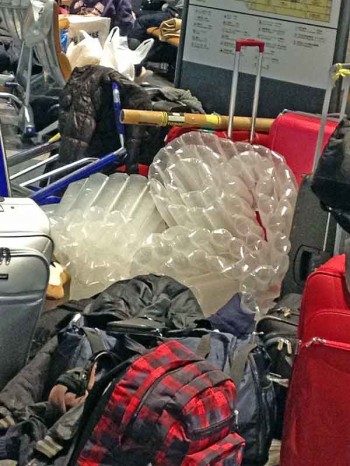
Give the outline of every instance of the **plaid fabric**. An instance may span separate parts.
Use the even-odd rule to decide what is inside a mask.
[[[124,464],[120,459],[123,455],[129,454],[128,464],[143,464],[150,460],[154,466],[164,466],[226,464],[239,465],[244,441],[236,434],[231,434],[235,416],[234,407],[236,392],[234,384],[228,376],[193,353],[177,341],[171,341],[161,345],[135,361],[121,380],[117,383],[106,407],[89,440],[80,455],[78,462],[80,466],[88,466]],[[132,455],[143,459],[144,463],[138,463],[135,459],[131,460]],[[231,463],[224,463],[228,457]]]
[[[242,462],[242,456],[243,450],[242,439],[235,434],[231,434],[220,441],[212,445],[205,450],[196,453],[192,455],[188,455],[183,462],[181,466],[206,466],[210,465],[221,466],[240,466]]]

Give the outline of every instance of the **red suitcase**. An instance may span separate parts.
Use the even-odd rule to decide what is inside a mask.
[[[275,120],[270,130],[267,146],[280,154],[285,158],[286,162],[294,174],[299,186],[301,183],[303,176],[312,173],[315,155],[315,149],[319,133],[321,120],[319,116],[313,115],[286,111]],[[328,120],[325,127],[322,146],[321,146],[322,151],[338,124],[338,120]]]
[[[329,82],[329,86],[325,96],[325,100],[321,119],[319,116],[305,113],[288,111],[286,110],[277,117],[270,130],[269,134],[259,133],[254,133],[253,143],[263,145],[272,150],[277,152],[283,156],[296,178],[298,185],[300,185],[304,176],[313,172],[315,162],[321,153],[345,112],[345,107],[348,99],[343,98],[342,107],[340,110],[340,116],[336,115],[332,118],[328,118],[328,113],[331,100],[332,92],[335,83],[339,78],[344,77],[343,84],[343,96],[347,96],[349,92],[349,82],[348,75],[343,75],[339,70],[344,67],[348,70],[349,64],[333,65],[330,71]],[[185,133],[194,130],[190,128],[174,127],[170,131],[165,142],[169,143],[177,137]],[[231,138],[235,141],[249,140],[249,133],[242,131],[234,131]],[[223,132],[217,131],[216,134],[220,137],[227,137],[227,132]],[[230,107],[230,120],[234,113]],[[256,111],[257,105],[257,100],[253,107]],[[253,118],[255,118],[257,112],[253,113]],[[260,82],[260,75],[256,81]]]
[[[350,297],[345,280],[345,254],[333,258],[309,276],[304,290],[298,335],[300,340],[300,347],[294,363],[292,377],[289,389],[285,418],[281,457],[281,466],[350,466]]]
[[[286,162],[294,174],[299,186],[304,175],[312,173],[316,146],[321,120],[319,116],[286,111],[277,117],[270,130],[269,134],[259,133],[255,133],[254,143],[265,146],[279,153],[285,158]],[[166,143],[170,143],[174,139],[186,133],[197,129],[191,128],[173,127],[169,132],[166,139]],[[338,125],[338,120],[328,120],[325,127],[322,150]],[[232,139],[235,141],[245,141],[249,139],[249,132],[245,131],[234,131]],[[226,138],[228,133],[221,131],[216,131],[215,134],[220,137]]]

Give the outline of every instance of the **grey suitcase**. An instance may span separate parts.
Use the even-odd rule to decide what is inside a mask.
[[[41,208],[32,200],[28,198],[6,198],[0,197],[0,246],[17,249],[23,249],[28,248],[40,251],[46,258],[50,264],[53,251],[53,243],[50,237],[50,226],[48,218]]]
[[[49,236],[49,221],[41,209],[31,199],[24,199],[0,198],[0,390],[4,387],[8,381],[16,375],[22,367],[26,364],[37,323],[44,305],[49,276],[49,268],[53,248],[53,244]]]

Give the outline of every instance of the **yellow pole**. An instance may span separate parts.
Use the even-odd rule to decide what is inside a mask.
[[[224,130],[228,129],[228,116],[201,114],[196,114],[186,113],[182,114],[157,111],[129,110],[124,109],[121,113],[121,123],[129,125],[142,125],[165,126],[174,126],[191,127],[207,129]],[[275,119],[263,118],[257,118],[256,123],[256,131],[268,133]],[[234,130],[249,130],[251,123],[251,117],[234,117]]]

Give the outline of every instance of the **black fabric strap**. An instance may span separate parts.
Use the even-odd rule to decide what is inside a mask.
[[[143,355],[148,351],[146,347],[128,335],[124,335],[124,338],[123,343],[124,347],[133,353],[137,355]],[[157,339],[155,339],[154,346],[155,348],[157,345]]]
[[[81,329],[84,331],[84,332],[88,340],[91,347],[92,353],[94,355],[107,350],[106,349],[101,334],[91,329],[85,327]]]
[[[238,388],[243,379],[246,365],[247,361],[248,361],[249,355],[253,350],[257,348],[258,345],[254,343],[248,343],[240,350],[236,356],[234,356],[231,362],[231,376],[237,388]]]
[[[235,384],[237,388],[243,379],[246,365],[247,364],[250,353],[255,350],[259,346],[255,343],[248,343],[242,347],[236,356],[235,352],[230,362],[230,375]],[[205,334],[201,339],[196,351],[196,354],[205,359],[209,356],[211,349],[211,334]]]

